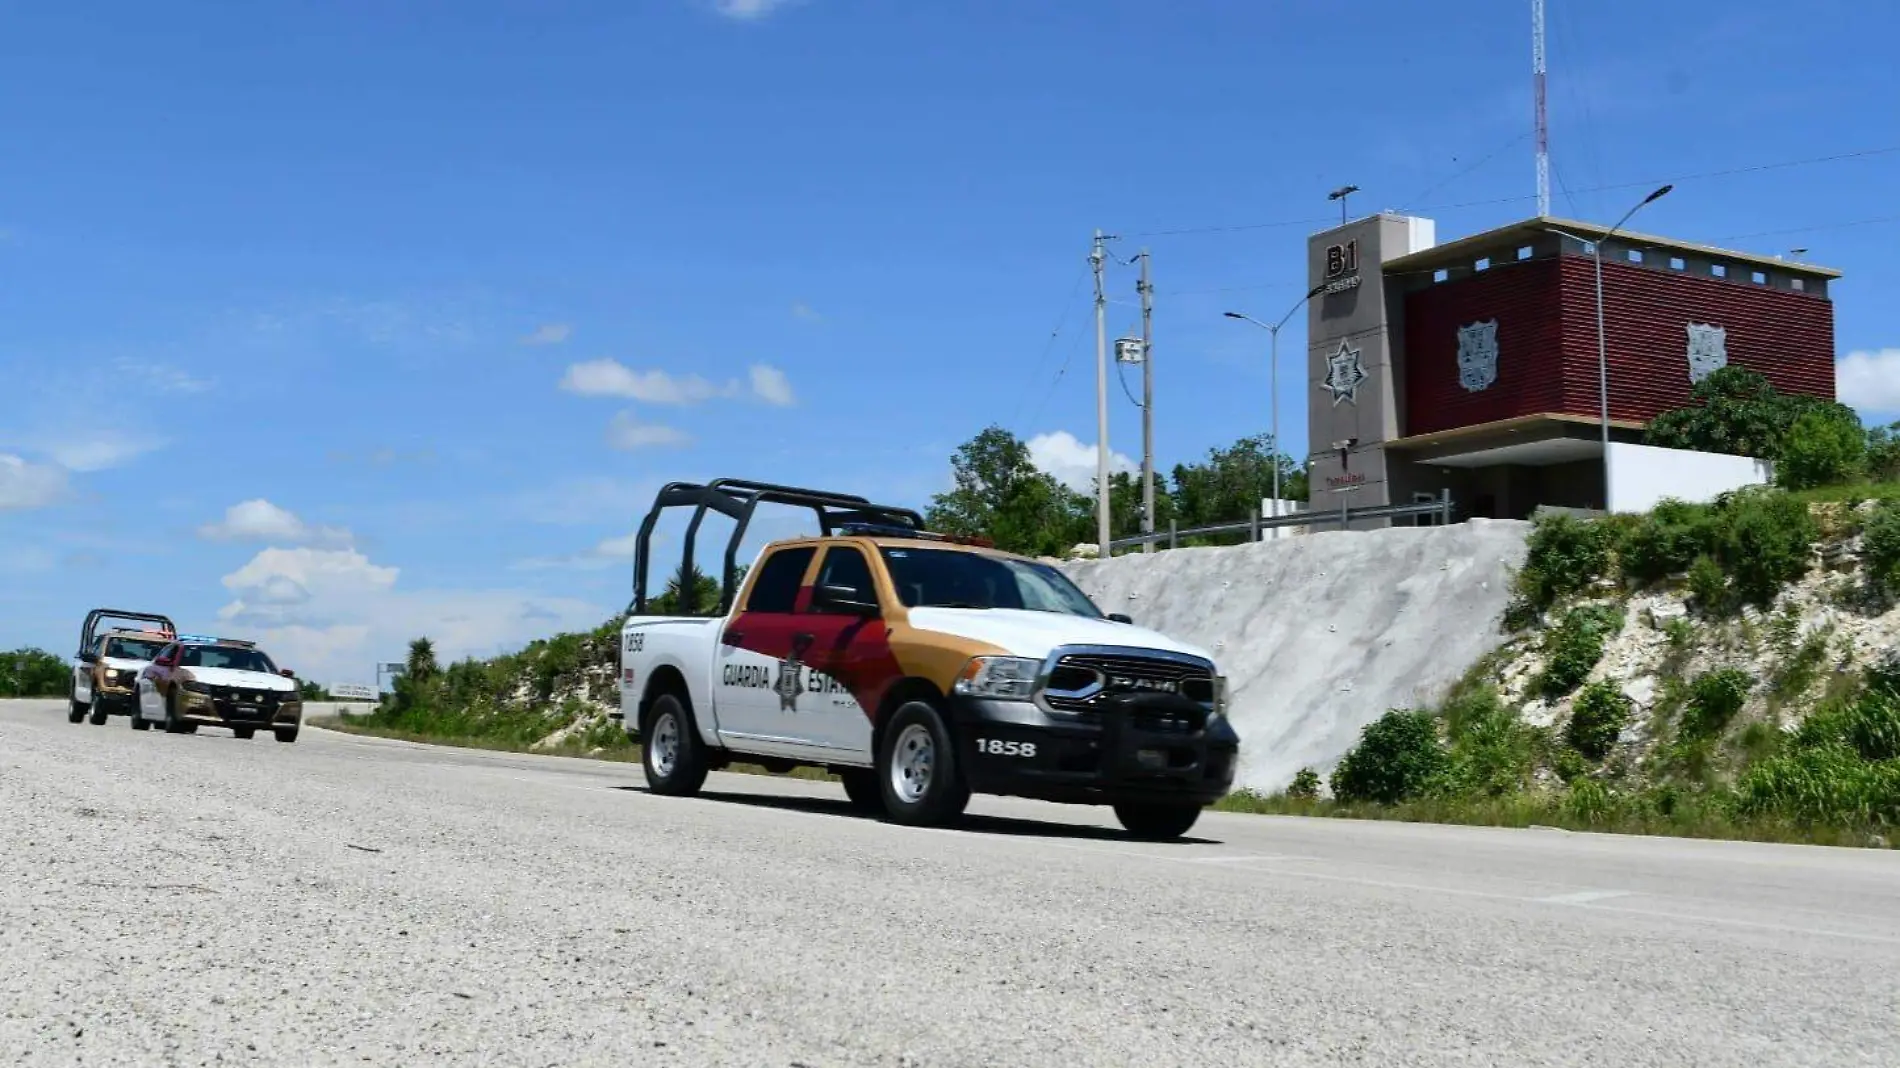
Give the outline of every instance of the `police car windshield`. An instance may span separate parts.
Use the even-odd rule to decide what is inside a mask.
[[[1045,564],[966,551],[905,547],[886,547],[881,552],[900,598],[907,607],[944,607],[1024,609],[1099,618],[1103,615],[1090,599],[1058,570]]]
[[[180,666],[271,673],[276,670],[269,658],[257,650],[232,647],[200,646],[185,646],[181,653]]]
[[[103,655],[110,658],[149,661],[154,659],[165,643],[154,640],[116,637],[108,639]]]

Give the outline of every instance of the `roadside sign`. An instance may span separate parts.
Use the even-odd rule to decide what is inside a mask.
[[[378,696],[375,687],[357,684],[336,684],[328,687],[328,692],[334,697],[345,699],[364,700],[375,700]]]

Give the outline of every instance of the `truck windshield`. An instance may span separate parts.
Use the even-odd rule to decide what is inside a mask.
[[[187,646],[182,652],[180,664],[185,667],[195,667],[266,673],[274,674],[276,669],[268,657],[258,650],[231,647]]]
[[[131,638],[116,637],[108,639],[103,656],[113,658],[148,661],[154,659],[164,643],[160,641]]]
[[[1058,570],[1045,564],[966,551],[904,547],[885,547],[881,552],[899,597],[907,607],[944,607],[1021,609],[1102,618],[1102,613],[1088,597]]]

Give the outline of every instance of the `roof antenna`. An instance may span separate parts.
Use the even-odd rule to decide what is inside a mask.
[[[1538,216],[1543,219],[1550,216],[1548,135],[1546,95],[1545,0],[1532,0],[1533,71],[1535,110],[1535,144]]]

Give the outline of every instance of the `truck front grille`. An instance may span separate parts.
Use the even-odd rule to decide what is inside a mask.
[[[1148,693],[1178,694],[1207,707],[1214,699],[1213,673],[1201,664],[1172,659],[1126,654],[1073,653],[1062,655],[1051,669],[1042,697],[1050,708],[1073,714],[1097,713],[1102,702],[1112,697]],[[1163,723],[1141,724],[1148,729],[1198,729],[1182,720],[1179,727]]]

